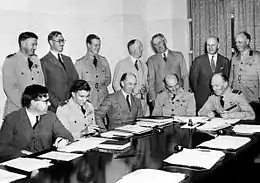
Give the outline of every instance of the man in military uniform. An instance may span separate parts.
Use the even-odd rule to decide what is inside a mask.
[[[108,93],[108,91],[107,87],[111,82],[111,74],[109,66],[109,64],[106,58],[98,54],[100,49],[101,43],[100,39],[97,35],[91,34],[86,37],[87,54],[81,58],[76,61],[75,66],[79,76],[79,78],[84,80],[88,82],[91,88],[90,95],[90,99],[94,109],[98,108],[102,102],[104,98]]]
[[[5,93],[7,97],[6,104],[5,102],[4,116],[12,112],[21,108],[21,101],[22,93],[27,86],[34,84],[45,85],[44,78],[40,61],[35,54],[37,47],[37,42],[38,36],[32,32],[24,32],[19,35],[18,41],[19,45],[19,50],[17,53],[7,56],[3,64],[2,70],[3,78],[3,88]]]
[[[222,73],[218,73],[213,75],[211,82],[212,87],[215,95],[211,95],[203,106],[198,112],[199,116],[207,116],[211,118],[220,115],[222,118],[231,119],[235,118],[243,120],[251,120],[255,119],[255,114],[251,106],[250,106],[242,92],[238,90],[232,90],[228,85],[228,77],[226,76]]]
[[[234,89],[241,90],[245,96],[246,98],[253,108],[256,114],[256,120],[259,120],[260,118],[257,114],[259,114],[260,106],[259,100],[260,94],[260,52],[251,50],[250,46],[249,46],[251,38],[251,36],[246,32],[242,32],[237,35],[236,40],[236,45],[238,52],[232,59],[232,61],[229,81],[232,88]]]
[[[90,87],[86,81],[84,80],[76,80],[73,85],[71,89],[71,98],[67,101],[62,104],[57,108],[57,113],[56,111],[57,116],[62,123],[65,127],[67,129],[71,132],[75,140],[76,140],[85,135],[94,134],[96,133],[99,128],[98,127],[95,123],[94,113],[94,109],[92,105],[88,100],[90,92]]]
[[[165,86],[166,89],[157,95],[157,97],[155,101],[155,107],[152,114],[155,116],[170,116],[174,115],[183,116],[194,116],[196,115],[196,111],[194,94],[184,90],[180,85],[179,82],[178,78],[176,74],[170,74],[166,76],[164,80]]]

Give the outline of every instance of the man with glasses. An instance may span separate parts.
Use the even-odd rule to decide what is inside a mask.
[[[5,93],[7,97],[6,104],[5,102],[4,116],[12,112],[21,108],[21,100],[22,93],[26,86],[33,84],[45,85],[44,81],[44,77],[41,66],[40,61],[35,53],[37,47],[37,43],[38,37],[35,33],[31,32],[24,32],[19,35],[18,41],[19,45],[19,50],[17,53],[7,56],[3,64],[2,70],[3,80],[3,88]]]
[[[255,118],[255,114],[252,108],[249,104],[245,97],[240,90],[232,90],[229,86],[228,81],[228,77],[226,76],[222,73],[216,73],[218,74],[214,74],[211,80],[211,85],[215,95],[211,95],[201,109],[199,110],[198,115],[201,116],[207,116],[211,118],[213,118],[217,116],[228,119],[232,119],[234,118],[244,120],[254,120]]]
[[[22,95],[22,108],[7,115],[4,120],[3,125],[0,132],[0,159],[5,160],[14,157],[21,156],[45,150],[50,149],[53,145],[57,147],[62,147],[73,141],[73,138],[71,134],[61,123],[57,117],[56,114],[50,111],[47,111],[49,104],[50,106],[49,100],[48,91],[46,87],[39,85],[31,85],[26,87]]]
[[[176,74],[168,74],[165,78],[164,80],[165,88],[162,92],[158,94],[156,99],[155,102],[155,107],[153,111],[153,116],[175,116],[173,115],[182,116],[195,116],[196,112],[194,94],[184,90],[180,85],[179,82],[178,78]]]
[[[62,55],[63,48],[65,44],[65,40],[61,32],[57,31],[52,31],[48,36],[48,42],[50,46],[50,50],[48,54],[44,56],[41,60],[41,62],[45,78],[46,87],[47,87],[49,91],[51,105],[49,109],[55,112],[59,104],[69,99],[70,95],[70,89],[74,81],[78,79],[78,75],[71,58],[63,54]]]

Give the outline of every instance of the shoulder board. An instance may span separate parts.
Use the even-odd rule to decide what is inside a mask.
[[[64,101],[59,104],[59,106],[63,106],[68,103],[68,100]]]
[[[84,56],[81,57],[77,59],[76,60],[76,61],[80,61],[80,60],[84,59]]]
[[[232,92],[232,93],[239,94],[239,96],[242,92],[243,91],[233,89]]]
[[[10,55],[6,56],[6,58],[10,58],[14,56],[16,53],[12,53],[14,54],[8,54]]]

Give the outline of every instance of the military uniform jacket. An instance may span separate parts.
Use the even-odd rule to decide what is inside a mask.
[[[109,64],[106,58],[102,56],[98,55],[96,55],[97,60],[98,60],[96,69],[93,63],[93,57],[87,54],[81,58],[76,61],[75,66],[79,76],[79,78],[84,80],[88,82],[91,88],[90,95],[91,104],[93,105],[94,109],[98,108],[99,106],[102,102],[104,98],[108,93],[108,91],[107,87],[111,82],[111,74]]]
[[[246,54],[242,59],[240,54],[237,55],[232,58],[232,62],[229,81],[230,84],[233,89],[241,90],[249,102],[258,102],[259,104],[260,92],[260,54],[259,52],[250,50]]]
[[[166,90],[165,90],[157,95],[157,97],[155,101],[155,107],[153,111],[153,115],[156,116],[170,116],[174,115],[181,116],[195,116],[196,114],[195,101],[194,94],[190,92],[181,89],[179,93],[174,97],[171,93]]]
[[[199,116],[207,116],[209,112],[216,112],[220,114],[222,113],[232,106],[236,106],[230,110],[226,111],[228,112],[228,117],[231,118],[235,118],[243,120],[251,120],[255,119],[255,114],[252,108],[247,101],[241,91],[237,90],[231,90],[231,88],[228,88],[224,94],[223,97],[224,102],[224,106],[222,107],[220,103],[220,97],[215,95],[211,95],[206,102],[202,108],[198,111]]]
[[[95,124],[94,114],[94,110],[92,104],[88,102],[85,103],[84,108],[86,111],[85,115],[81,110],[80,106],[74,102],[75,101],[71,98],[70,97],[69,101],[65,102],[57,108],[57,113],[56,111],[57,116],[61,122],[65,127],[67,129],[71,132],[75,140],[79,139],[81,136],[81,131],[88,127],[89,125],[94,124]]]
[[[107,114],[108,120],[108,130],[113,129],[117,127],[132,123],[136,120],[137,117],[142,117],[143,113],[140,99],[136,98],[135,96],[131,95],[131,111],[129,108],[126,100],[121,90],[120,91],[107,95],[106,97],[100,106],[95,112],[96,122],[100,127],[102,129],[106,129],[104,125],[103,119]]]
[[[27,85],[28,86],[34,84],[45,85],[43,71],[42,73],[42,68],[39,60],[36,55],[30,57],[30,59],[33,63],[31,70],[29,69],[28,62],[28,58],[25,54],[20,51],[15,54],[11,55],[7,57],[6,58],[3,64],[2,70],[3,76],[3,88],[5,93],[7,97],[6,104],[5,102],[4,116],[12,112],[21,108],[21,97],[23,92]]]
[[[147,64],[148,66],[148,75],[149,95],[149,100],[155,100],[158,93],[162,91],[165,87],[164,86],[163,80],[165,76],[171,73],[173,73],[177,74],[178,78],[180,79],[180,83],[182,87],[184,87],[187,91],[189,87],[188,74],[187,68],[183,54],[180,52],[176,52],[169,50],[168,49],[167,62],[165,62],[161,54],[159,53],[156,54],[148,58]]]

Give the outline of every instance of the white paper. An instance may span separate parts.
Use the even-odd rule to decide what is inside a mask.
[[[160,123],[166,123],[173,122],[173,118],[165,117],[161,116],[163,117],[157,117],[155,116],[150,118],[148,117],[142,118],[138,118],[137,120],[149,122]]]
[[[167,122],[168,121],[164,122],[156,123],[157,122],[144,121],[140,120],[142,121],[138,121],[136,124],[143,127],[148,127],[153,128],[157,126],[157,127],[166,126],[172,124],[172,120]]]
[[[222,151],[211,150],[205,149],[183,149],[182,151],[177,153],[173,154],[169,157],[164,160],[165,162],[176,165],[181,165],[191,167],[199,167],[207,169],[209,169],[221,158],[225,155]]]
[[[81,152],[83,153],[91,149],[93,149],[97,147],[98,145],[99,144],[109,139],[93,137],[88,137],[90,138],[80,138],[79,140],[72,143],[64,147],[58,149],[58,151],[69,152]]]
[[[235,150],[239,148],[244,145],[250,141],[250,138],[246,137],[230,136],[219,136],[216,138],[202,143],[197,147],[206,147],[218,149],[223,149],[223,150],[227,149],[231,149]]]
[[[24,178],[27,176],[11,172],[1,169],[0,170],[0,182],[3,183],[7,183],[20,179]]]
[[[233,130],[235,133],[246,134],[252,134],[258,132],[260,132],[260,125],[250,125],[246,124],[246,125],[244,124],[240,124],[242,125],[238,125],[234,126]]]
[[[231,124],[226,122],[227,121],[222,118],[214,118],[212,119],[206,123],[201,126],[197,127],[198,130],[205,131],[214,131],[226,128],[227,127],[231,126]]]
[[[151,131],[153,130],[150,128],[144,127],[137,125],[124,125],[126,126],[119,127],[114,130],[116,130],[128,132],[135,134],[139,134]]]
[[[49,159],[59,160],[66,161],[70,161],[79,157],[83,155],[83,154],[70,153],[64,152],[53,151],[46,153],[39,156],[37,157]]]
[[[26,158],[18,157],[20,158],[16,158],[2,163],[0,164],[5,165],[22,170],[29,172],[31,172],[35,170],[37,170],[41,168],[50,167],[48,166],[54,165],[50,163],[50,160],[41,159],[31,158]]]
[[[185,177],[185,174],[180,173],[176,173],[168,172],[160,170],[152,169],[140,169],[128,174],[118,181],[116,183],[157,183],[178,183],[182,181]]]
[[[181,128],[186,129],[193,129],[199,126],[201,124],[198,123],[196,124],[195,124],[191,126],[188,125],[190,124],[186,124],[182,126],[181,127]]]
[[[174,116],[174,121],[184,123],[188,123],[189,121],[190,120],[191,120],[193,124],[200,123],[204,123],[208,122],[209,118],[207,117],[198,117],[194,116],[196,117],[181,116]]]
[[[131,133],[117,131],[111,130],[112,131],[108,131],[100,134],[102,136],[100,137],[109,138],[124,137],[127,138],[133,136],[133,134]]]
[[[213,118],[210,120],[216,123],[219,123],[217,122],[221,123],[225,123],[233,125],[234,124],[240,121],[240,119],[231,119],[217,118]]]
[[[126,148],[131,146],[131,142],[129,142],[122,145],[110,144],[104,144],[106,143],[102,144],[100,144],[99,143],[98,148],[102,149],[115,150],[122,150],[126,149]]]

